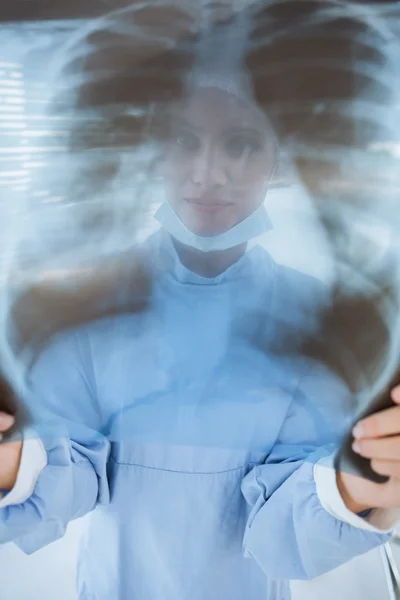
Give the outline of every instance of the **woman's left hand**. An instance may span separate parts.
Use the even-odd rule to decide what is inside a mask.
[[[388,483],[378,484],[354,475],[343,472],[337,474],[338,488],[347,507],[355,513],[359,513],[370,508],[387,508],[400,507],[400,387],[396,387],[392,392],[391,397],[397,405],[370,416],[360,421],[353,430],[355,441],[353,445],[353,450],[362,456],[371,459],[371,466],[377,473],[390,477]]]

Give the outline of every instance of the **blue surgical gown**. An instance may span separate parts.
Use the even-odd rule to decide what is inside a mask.
[[[32,495],[25,503],[0,510],[0,542],[15,541],[28,555],[62,536],[71,520],[89,514],[78,560],[79,600],[284,600],[290,596],[288,580],[313,578],[386,541],[387,535],[361,530],[334,518],[320,503],[313,474],[315,461],[331,452],[346,422],[350,399],[341,383],[316,364],[282,353],[272,354],[254,340],[278,338],[283,327],[302,328],[313,312],[307,310],[318,298],[319,288],[312,278],[276,264],[265,250],[256,245],[222,275],[208,279],[192,273],[181,264],[168,234],[159,231],[146,244],[156,277],[150,310],[145,313],[100,321],[61,336],[48,348],[34,369],[28,404],[35,416],[48,459]]]

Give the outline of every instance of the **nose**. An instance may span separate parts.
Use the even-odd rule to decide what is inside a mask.
[[[223,187],[228,181],[228,177],[227,166],[222,156],[220,156],[216,148],[211,144],[204,144],[202,148],[196,154],[193,160],[191,178],[194,185],[205,189],[212,188]]]

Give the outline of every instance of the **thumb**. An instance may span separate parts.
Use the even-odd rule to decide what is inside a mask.
[[[6,413],[0,412],[0,432],[4,432],[10,429],[13,425],[15,421],[15,419],[13,416]]]

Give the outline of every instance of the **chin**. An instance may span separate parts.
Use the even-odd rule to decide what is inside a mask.
[[[183,221],[187,228],[195,234],[201,236],[206,237],[210,237],[219,235],[229,230],[233,225],[229,223],[222,223],[215,219],[200,219],[196,216],[198,218],[188,218]]]
[[[196,235],[204,237],[210,237],[217,236],[224,233],[230,229],[230,227],[222,227],[215,224],[197,224],[187,225],[187,227]]]

